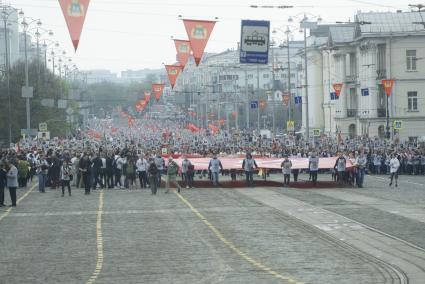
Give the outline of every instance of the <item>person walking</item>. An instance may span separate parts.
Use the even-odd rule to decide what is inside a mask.
[[[81,172],[83,183],[84,181],[85,189],[85,195],[89,195],[91,186],[90,185],[90,178],[91,162],[87,153],[84,153],[84,156],[80,159],[79,166],[79,171]]]
[[[114,177],[113,179],[114,173],[114,166],[113,168],[114,161],[114,157],[113,157],[111,152],[108,152],[106,159],[106,183],[105,187],[107,184],[108,189],[110,189],[114,188]]]
[[[316,154],[315,152],[312,152],[309,158],[309,168],[311,179],[313,183],[314,186],[318,185],[317,184],[317,178],[319,166],[319,159]]]
[[[14,207],[16,207],[16,190],[18,186],[18,171],[16,167],[9,161],[7,163],[7,185],[9,190],[11,202],[12,202],[11,206]]]
[[[48,163],[43,155],[40,155],[40,158],[38,162],[37,163],[37,168],[36,172],[38,177],[39,188],[39,192],[41,193],[45,193],[45,188],[47,179],[47,175],[49,167]]]
[[[165,161],[159,152],[158,152],[156,156],[155,155],[154,160],[158,170],[157,175],[156,184],[157,182],[157,187],[160,188],[161,184],[161,178],[162,174],[164,171]]]
[[[193,180],[192,173],[193,175],[193,170],[194,168],[192,163],[188,160],[186,156],[185,156],[182,162],[182,166],[181,168],[183,179],[186,185],[186,188],[192,188]]]
[[[6,186],[7,182],[7,175],[6,166],[4,162],[3,161],[0,165],[0,207],[4,207],[5,206],[4,201],[4,190]]]
[[[208,169],[211,173],[212,178],[213,186],[218,186],[219,184],[219,174],[223,169],[223,167],[221,161],[218,159],[216,154],[214,154],[212,159],[210,160],[209,164]]]
[[[137,172],[140,184],[140,186],[142,189],[147,188],[147,175],[148,163],[142,154],[140,156],[136,163]]]
[[[363,188],[364,179],[366,166],[367,164],[367,158],[363,151],[362,150],[357,158],[356,157],[355,165],[357,169],[357,177],[356,179],[357,185],[359,188]]]
[[[177,177],[179,167],[178,166],[171,156],[170,156],[168,161],[167,172],[166,189],[165,193],[168,193],[170,189],[170,185],[171,185],[175,184],[178,189],[179,194],[181,190],[181,188],[177,181],[176,180],[176,175]]]
[[[390,178],[390,182],[389,186],[392,186],[393,180],[395,177],[395,187],[398,187],[398,172],[400,165],[400,163],[397,157],[397,155],[393,154],[391,154],[390,167],[390,171],[391,175]]]
[[[286,156],[285,155],[284,160],[281,164],[282,172],[284,176],[284,180],[283,185],[284,187],[285,185],[289,186],[291,170],[292,166],[292,162],[288,159],[288,156]]]
[[[346,159],[341,151],[340,153],[339,151],[339,155],[335,163],[334,168],[335,168],[337,173],[338,181],[341,184],[343,184],[346,167]]]
[[[258,167],[255,160],[253,159],[251,154],[248,153],[243,161],[242,165],[242,169],[245,171],[246,181],[247,186],[252,186],[253,184],[253,175],[254,167],[257,168],[259,168]]]
[[[157,181],[156,183],[158,169],[155,162],[153,158],[150,158],[149,161],[149,166],[147,171],[148,173],[148,177],[151,190],[151,194],[156,195],[157,191]]]
[[[30,165],[26,159],[25,157],[20,157],[18,163],[17,167],[18,171],[18,184],[20,188],[23,188],[27,186],[27,182],[29,173]]]
[[[62,195],[60,196],[64,197],[65,187],[67,187],[69,196],[71,196],[71,188],[70,184],[72,175],[72,163],[67,159],[65,159],[61,167],[60,173],[61,181]]]

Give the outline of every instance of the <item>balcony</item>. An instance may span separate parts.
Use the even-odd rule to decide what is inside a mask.
[[[379,118],[386,117],[386,109],[384,108],[378,108],[377,110],[377,114]]]
[[[377,72],[377,78],[378,80],[383,79],[387,78],[386,77],[386,69],[378,69]]]
[[[347,109],[347,117],[356,117],[357,115],[357,109]]]

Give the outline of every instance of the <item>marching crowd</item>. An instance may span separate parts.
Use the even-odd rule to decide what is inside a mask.
[[[224,172],[219,156],[244,155],[241,173],[245,173],[247,185],[253,185],[253,173],[258,168],[253,156],[285,158],[281,165],[285,185],[289,185],[291,173],[296,181],[300,170],[292,168],[291,157],[309,158],[309,167],[303,171],[309,172],[312,183],[316,185],[320,157],[337,157],[334,168],[329,169],[335,181],[362,187],[365,173],[391,175],[390,186],[395,181],[396,187],[398,174],[425,175],[425,145],[404,143],[389,143],[385,140],[358,137],[351,139],[320,137],[307,141],[302,138],[284,136],[272,138],[264,137],[254,131],[238,131],[213,133],[203,130],[196,132],[183,128],[179,122],[168,120],[151,121],[147,120],[138,120],[133,128],[123,127],[114,128],[112,120],[92,120],[88,127],[90,131],[80,132],[65,139],[56,138],[46,141],[25,139],[20,142],[17,149],[5,149],[0,154],[0,206],[4,206],[4,188],[9,187],[12,206],[16,206],[16,188],[25,187],[37,175],[39,192],[44,193],[47,187],[60,188],[64,197],[66,189],[70,197],[72,188],[85,188],[85,194],[90,194],[91,189],[102,188],[125,188],[132,189],[138,187],[151,189],[152,194],[156,194],[163,175],[166,180],[166,193],[172,184],[181,190],[176,177],[179,173],[187,189],[192,187],[196,169],[187,157],[179,165],[172,159],[173,155],[211,157],[207,173],[214,185],[219,185],[219,174]],[[237,171],[232,170],[227,173],[235,180]],[[353,166],[346,169],[347,162]],[[168,156],[169,162],[164,163]]]

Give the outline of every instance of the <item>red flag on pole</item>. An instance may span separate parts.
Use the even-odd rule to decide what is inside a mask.
[[[157,101],[159,101],[161,97],[165,86],[163,85],[165,84],[152,84],[152,91]]]
[[[165,65],[166,70],[167,72],[171,87],[174,88],[174,86],[178,77],[182,71],[183,69],[183,67],[179,65]]]
[[[343,85],[343,83],[335,83],[337,84],[333,84],[333,87],[335,91],[336,96],[339,98]]]
[[[59,0],[60,5],[66,21],[71,38],[75,51],[77,50],[86,15],[90,0]]]
[[[183,69],[184,69],[185,66],[189,58],[191,49],[190,45],[190,41],[186,40],[176,40],[178,39],[174,40],[174,41],[177,53],[177,58],[179,62]]]
[[[185,19],[183,20],[188,37],[190,41],[190,44],[197,67],[200,62],[211,33],[213,29],[216,22],[215,21],[211,21],[193,20]]]
[[[147,91],[145,91],[144,94],[144,99],[148,104],[149,102],[151,97],[151,93]]]
[[[384,79],[383,81],[382,79],[382,84],[384,88],[385,94],[386,92],[387,97],[390,97],[391,95],[392,89],[394,84],[394,80],[392,79]]]

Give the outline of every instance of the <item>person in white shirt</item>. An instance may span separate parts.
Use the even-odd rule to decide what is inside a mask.
[[[282,172],[284,176],[284,181],[283,186],[287,185],[288,186],[289,186],[291,170],[292,166],[292,162],[288,159],[288,156],[283,157],[285,158],[283,162],[281,164]]]
[[[319,158],[317,157],[315,152],[312,152],[311,156],[309,158],[309,169],[313,184],[316,185],[317,183],[317,177],[319,166]]]
[[[399,186],[398,185],[398,170],[400,166],[400,163],[396,155],[394,154],[391,155],[390,166],[390,174],[391,172],[390,182],[389,186],[392,186],[393,180],[394,176],[395,178],[395,187]]]
[[[137,160],[136,165],[138,176],[141,188],[147,188],[147,172],[148,166],[149,166],[147,161],[144,157],[143,155],[140,155],[139,159]]]

